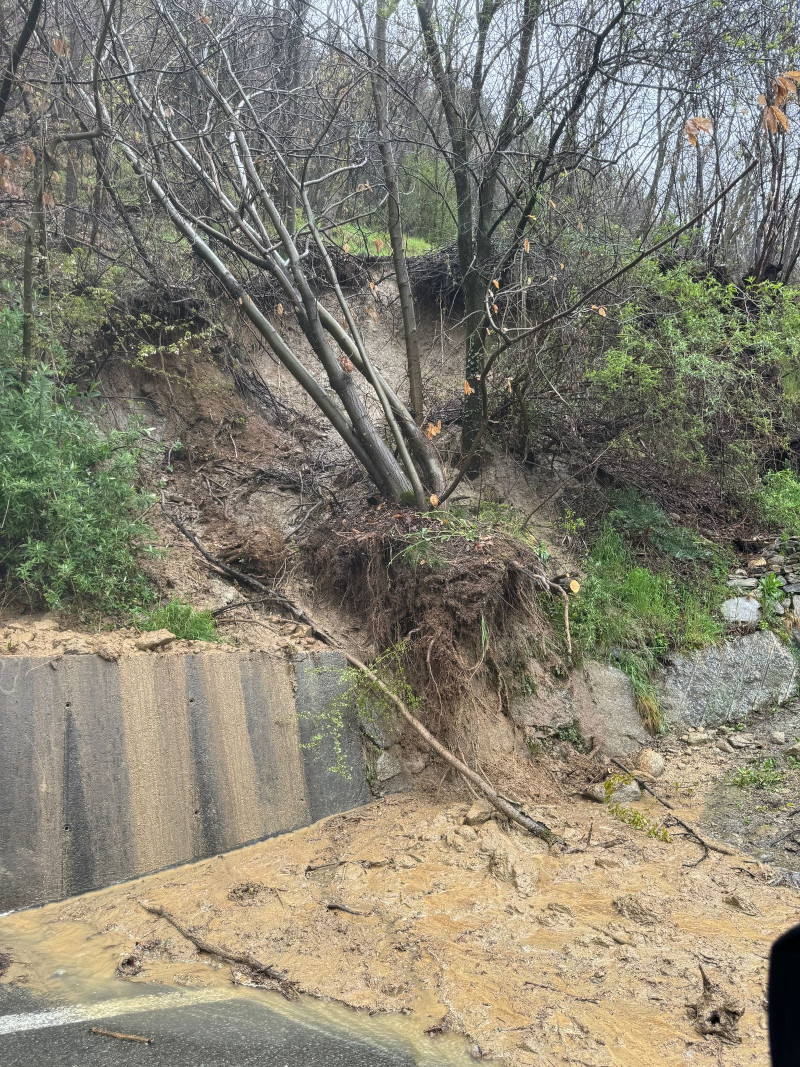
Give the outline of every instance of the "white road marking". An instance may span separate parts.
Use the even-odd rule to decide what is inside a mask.
[[[209,990],[180,991],[129,998],[120,998],[83,1006],[65,1006],[50,1011],[32,1012],[13,1015],[0,1016],[0,1036],[22,1032],[87,1022],[98,1021],[123,1014],[158,1011],[170,1008],[188,1006],[199,1003],[207,1003],[229,999],[222,990]]]

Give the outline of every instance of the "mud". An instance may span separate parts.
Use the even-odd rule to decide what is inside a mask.
[[[110,982],[121,960],[136,961],[130,985],[153,981],[190,987],[253,981],[253,974],[200,951],[168,921],[146,912],[139,901],[159,906],[196,937],[223,950],[233,947],[280,971],[302,994],[371,1015],[402,1016],[422,1049],[440,1049],[441,1034],[462,1034],[475,1056],[527,1067],[723,1064],[729,1067],[768,1063],[764,992],[769,945],[799,917],[797,892],[769,884],[775,872],[746,856],[704,855],[689,837],[663,843],[618,822],[605,807],[578,800],[533,810],[565,836],[567,850],[556,854],[542,843],[479,813],[464,823],[470,801],[437,805],[419,796],[394,796],[269,842],[98,893],[0,920],[0,948],[15,958],[4,980],[44,989],[55,969],[92,966],[94,977]],[[697,1030],[690,1006],[698,1004],[704,992],[700,968],[744,1009],[733,1044]],[[674,797],[684,815],[696,816],[699,793]],[[638,806],[653,820],[665,813],[654,803]]]

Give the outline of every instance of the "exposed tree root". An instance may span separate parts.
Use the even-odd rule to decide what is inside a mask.
[[[208,553],[181,521],[167,511],[162,498],[162,510],[178,529],[211,564],[233,577],[269,595],[277,603],[288,610],[292,616],[310,626],[315,637],[332,648],[342,652],[347,662],[363,674],[397,710],[401,716],[425,743],[426,747],[434,752],[471,784],[501,813],[531,834],[544,840],[549,844],[564,844],[549,827],[528,815],[520,806],[499,793],[482,777],[456,756],[432,734],[397,695],[366,665],[350,653],[338,647],[331,635],[317,625],[308,614],[286,597],[268,590],[261,582],[223,563]],[[175,920],[161,909],[139,902],[148,910],[165,918],[198,947],[232,961],[246,964],[266,973],[258,962],[246,957],[226,955],[227,950],[220,951],[212,947],[207,947],[177,924]]]

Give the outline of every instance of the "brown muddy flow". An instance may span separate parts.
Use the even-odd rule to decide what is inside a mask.
[[[149,981],[125,980],[125,955],[120,952],[129,944],[119,932],[97,932],[80,922],[55,918],[50,907],[0,917],[0,949],[11,961],[0,981],[36,996],[40,1009],[71,1007],[86,1009],[91,1020],[106,1017],[149,1008],[181,1008],[197,1004],[245,1001],[280,1016],[282,1020],[338,1039],[363,1041],[383,1051],[413,1058],[418,1067],[461,1067],[470,1062],[463,1040],[451,1035],[440,1038],[434,1043],[421,1032],[419,1021],[403,1015],[372,1017],[334,1003],[326,1003],[306,997],[287,1000],[274,991],[231,984],[231,966],[210,960],[176,975],[174,962],[166,960],[160,965],[154,960],[148,967]],[[442,1011],[431,999],[431,1015],[439,1017]]]

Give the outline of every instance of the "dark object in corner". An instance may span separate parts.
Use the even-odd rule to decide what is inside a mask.
[[[769,1034],[772,1063],[773,1067],[796,1067],[800,1062],[800,1028],[797,1021],[800,1016],[800,926],[795,926],[775,942],[772,948],[770,960],[768,991]]]

